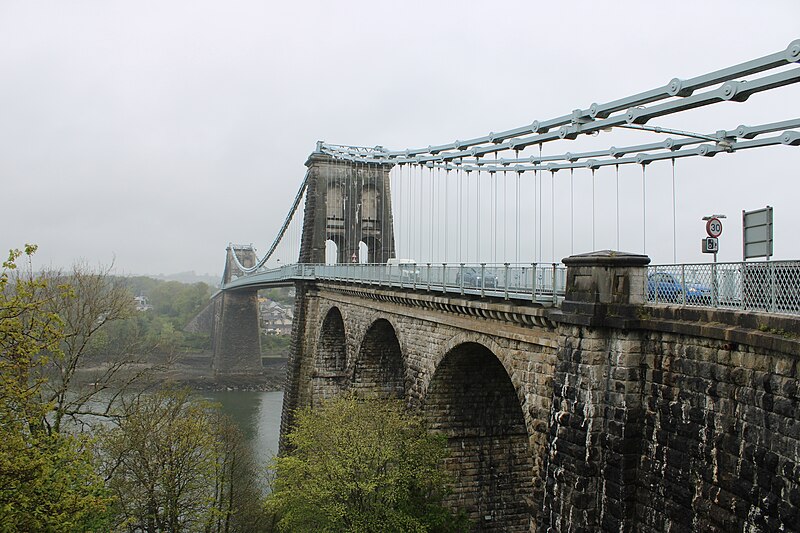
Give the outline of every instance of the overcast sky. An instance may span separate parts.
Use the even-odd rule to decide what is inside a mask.
[[[76,259],[115,265],[123,273],[221,272],[227,242],[251,242],[266,250],[282,221],[305,171],[304,162],[317,141],[398,148],[439,144],[523,125],[665,84],[673,77],[686,78],[782,49],[800,36],[800,1],[585,2],[281,1],[0,1],[0,177],[2,205],[0,249],[39,243],[38,263],[67,267]],[[777,258],[800,258],[800,148],[780,146],[678,164],[679,259],[703,262],[698,243],[704,232],[699,217],[711,211],[729,214],[721,245],[721,260],[741,259],[741,210],[775,206]],[[685,118],[658,121],[661,125],[705,131],[800,117],[800,87],[792,86]],[[664,225],[659,214],[672,211],[659,204],[668,175],[667,166],[653,172],[652,225]],[[655,260],[672,261],[672,247],[655,234],[651,252]]]

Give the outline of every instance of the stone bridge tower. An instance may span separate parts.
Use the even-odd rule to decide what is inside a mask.
[[[389,174],[392,164],[358,164],[338,160],[316,151],[306,162],[310,174],[308,183],[299,263],[325,263],[326,241],[331,240],[337,244],[337,263],[344,263],[362,260],[359,256],[359,242],[364,242],[368,249],[367,263],[384,263],[395,255],[395,248]],[[281,423],[281,450],[285,450],[287,444],[283,439],[293,424],[294,415],[293,410],[298,404],[301,377],[300,366],[303,360],[305,349],[304,333],[307,329],[308,285],[300,281],[296,286],[296,292],[290,358],[288,363]]]
[[[213,342],[214,354],[212,363],[215,374],[220,375],[253,374],[261,372],[261,352],[257,290],[239,290],[220,293],[214,300],[214,321]],[[230,245],[226,251],[226,262],[223,275],[223,283],[227,284],[233,279],[244,274],[233,259],[233,253],[245,268],[255,265],[256,259],[255,252],[251,246],[241,245]]]
[[[306,164],[310,173],[306,204],[303,240],[300,263],[325,263],[326,241],[333,241],[337,247],[337,263],[361,262],[374,263],[385,263],[395,252],[389,178],[390,164],[363,164],[337,160],[317,152],[310,156]],[[359,242],[364,242],[368,250],[368,257],[361,257]]]

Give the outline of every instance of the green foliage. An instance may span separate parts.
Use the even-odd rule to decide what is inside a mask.
[[[4,425],[0,433],[4,442],[0,450],[0,531],[49,531],[56,532],[87,531],[106,531],[111,498],[104,486],[103,479],[95,472],[89,440],[82,436],[74,436],[37,430],[27,431],[19,425]]]
[[[150,366],[130,357],[152,347],[176,351],[186,339],[175,325],[207,299],[208,287],[191,287],[184,298],[174,293],[176,316],[134,312],[132,295],[121,279],[109,275],[109,270],[94,271],[78,264],[69,274],[49,271],[35,276],[29,260],[37,247],[27,245],[24,251],[12,250],[0,271],[0,531],[43,531],[54,532],[127,530],[162,531],[261,531],[264,511],[250,451],[239,430],[207,403],[197,402],[185,392],[166,391],[146,398],[129,386]],[[68,434],[61,420],[80,420],[88,415],[112,414],[118,425],[101,430],[101,446],[85,434]],[[91,380],[79,384],[80,371],[98,371]],[[103,392],[124,402],[120,412]],[[17,268],[21,257],[29,261],[26,269]],[[122,371],[132,365],[132,374]]]
[[[154,314],[170,319],[176,329],[181,329],[208,304],[212,291],[206,283],[200,282],[192,284],[186,284],[175,281],[164,281],[157,284],[146,294],[153,308]]]
[[[119,354],[103,353],[100,349],[114,340],[109,337],[110,326],[132,319],[136,313],[131,295],[120,279],[110,275],[111,267],[95,269],[79,263],[66,273],[58,271],[46,271],[40,276],[49,285],[48,300],[44,310],[57,316],[63,325],[63,337],[57,350],[51,351],[45,366],[47,380],[42,389],[46,392],[44,400],[52,403],[52,429],[57,432],[61,430],[62,421],[75,418],[87,412],[86,408],[96,401],[101,390],[111,387],[124,388],[130,383],[128,378],[117,379],[137,364],[139,344],[136,339],[131,339],[131,345],[120,348]],[[96,368],[89,381],[95,385],[80,388],[78,382],[82,372],[90,368]],[[93,409],[89,411],[99,413],[105,411]]]
[[[184,333],[183,330],[189,322],[209,304],[212,288],[207,284],[202,282],[187,284],[175,281],[163,281],[140,276],[124,279],[132,294],[146,296],[153,309],[139,313],[137,319],[138,334],[145,340],[149,351],[171,354],[184,351],[202,351],[210,348],[210,335],[202,334]]]
[[[267,289],[259,291],[259,295],[267,298],[284,305],[292,305],[294,302],[294,297],[290,295],[290,288],[282,287],[284,288],[279,288]]]
[[[276,515],[280,531],[357,532],[458,531],[467,529],[463,517],[455,517],[441,505],[447,479],[440,465],[446,454],[446,442],[444,436],[428,434],[422,420],[408,413],[400,401],[364,400],[344,394],[312,410],[306,409],[298,413],[295,428],[287,437],[293,453],[274,459],[276,476],[272,492],[267,501],[267,509]]]
[[[34,401],[38,395],[40,382],[33,380],[32,372],[41,366],[42,360],[36,356],[44,351],[56,351],[63,337],[63,325],[57,314],[47,312],[45,307],[48,303],[47,281],[33,276],[30,266],[30,257],[37,250],[34,245],[26,245],[24,253],[28,259],[28,270],[19,274],[17,260],[24,254],[19,250],[10,250],[8,259],[3,262],[0,274],[0,398],[6,407],[12,410],[12,414],[26,420],[41,417],[44,409]],[[36,412],[26,412],[31,407],[36,407]]]
[[[261,343],[262,353],[266,355],[283,355],[288,356],[290,348],[291,338],[289,335],[268,335],[261,333]]]
[[[262,513],[248,448],[238,430],[208,403],[196,400],[186,391],[165,390],[152,395],[138,397],[128,405],[118,427],[107,430],[101,435],[101,449],[110,488],[117,497],[114,512],[117,527],[124,527],[134,531],[255,531]]]
[[[174,281],[164,281],[140,276],[128,278],[118,278],[107,275],[107,283],[124,289],[126,303],[132,307],[134,295],[145,295],[153,308],[144,312],[130,312],[125,320],[107,320],[102,329],[96,332],[87,348],[87,354],[101,358],[116,357],[134,353],[141,355],[156,353],[170,356],[180,352],[206,350],[210,348],[210,334],[184,333],[183,329],[208,303],[212,292],[211,287],[204,283],[186,284]]]
[[[63,318],[49,309],[56,299],[70,297],[70,290],[45,278],[34,276],[30,267],[30,257],[36,250],[36,246],[26,245],[24,252],[12,249],[0,275],[0,531],[77,531],[102,530],[110,501],[102,480],[94,471],[88,439],[53,432],[48,417],[54,404],[43,399],[42,387],[46,383],[40,376],[40,370],[46,361],[41,355],[46,352],[53,358],[62,356],[60,348],[66,341]],[[17,261],[24,254],[28,259],[28,269],[19,273]]]

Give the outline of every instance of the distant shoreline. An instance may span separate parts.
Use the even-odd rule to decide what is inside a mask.
[[[176,383],[198,391],[250,391],[269,392],[282,391],[284,386],[287,358],[283,356],[262,358],[262,371],[258,374],[252,374],[225,376],[215,376],[212,371],[211,360],[211,354],[188,354],[179,358],[178,362],[169,370],[165,372],[164,381]]]
[[[284,356],[271,356],[262,358],[262,369],[260,373],[225,376],[215,376],[212,367],[212,353],[195,353],[178,355],[173,362],[147,379],[148,383],[162,386],[168,384],[186,387],[193,390],[206,392],[239,391],[275,392],[283,390],[288,358]],[[103,368],[102,363],[96,366],[82,369],[76,378],[85,384],[92,382]],[[167,356],[156,356],[148,363],[142,363],[132,366],[131,370],[142,370],[142,365],[151,367],[166,363]]]

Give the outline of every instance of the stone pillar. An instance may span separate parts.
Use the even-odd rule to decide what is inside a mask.
[[[212,366],[216,375],[252,374],[261,372],[261,350],[257,290],[240,290],[238,291],[226,291],[217,295],[214,310],[214,321],[213,340],[214,352]],[[244,274],[233,259],[233,253],[245,269],[254,266],[256,258],[255,253],[251,246],[232,245],[227,248],[226,263],[223,276],[223,283],[229,283],[234,277]]]
[[[252,374],[261,372],[261,353],[257,290],[222,293],[217,329],[214,342],[215,348],[213,360],[213,368],[216,375]]]
[[[359,240],[364,240],[369,249],[368,263],[384,263],[395,254],[395,250],[389,174],[392,164],[358,164],[339,160],[315,151],[306,162],[309,171],[299,263],[325,263],[326,239],[334,240],[338,248],[337,263],[350,263],[354,253],[358,261]],[[315,354],[307,354],[303,339],[306,332],[306,316],[308,285],[304,282],[297,282],[291,345],[282,407],[280,453],[289,451],[285,436],[293,427],[295,409],[302,408],[300,394],[304,365],[308,365]],[[374,204],[370,199],[370,194],[374,195]]]
[[[392,167],[388,164],[359,164],[334,159],[324,154],[313,153],[306,163],[310,173],[307,195],[302,248],[306,248],[309,253],[307,258],[301,258],[301,262],[320,263],[325,261],[325,240],[333,240],[338,246],[337,263],[351,263],[354,256],[369,263],[384,263],[395,254],[389,173]],[[359,258],[359,241],[363,241],[369,249],[369,258]]]
[[[645,295],[647,272],[646,266],[650,263],[649,256],[606,250],[571,256],[562,260],[567,267],[567,292],[562,307],[562,313],[582,318],[578,321],[586,325],[603,324],[613,325],[615,317],[625,318],[636,305],[644,304],[646,300]]]
[[[635,523],[636,477],[643,429],[642,368],[641,342],[637,333],[628,333],[629,326],[635,325],[639,304],[644,303],[647,256],[606,251],[567,257],[563,261],[567,268],[567,293],[559,314],[559,359],[556,371],[550,424],[543,531],[594,531],[599,530],[632,531]]]

